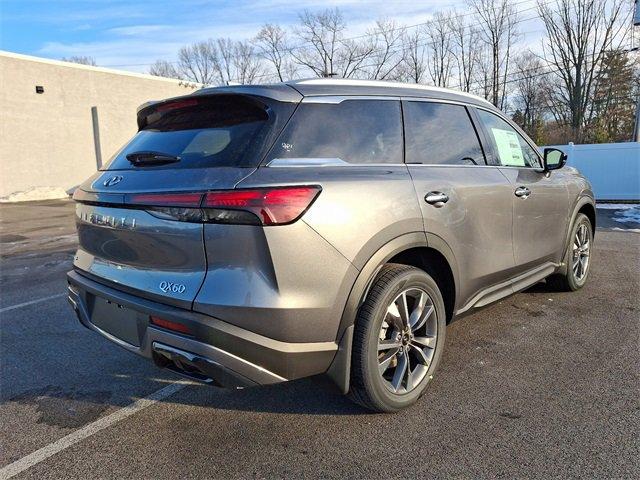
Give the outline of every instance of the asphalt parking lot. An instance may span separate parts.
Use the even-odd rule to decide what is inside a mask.
[[[637,222],[616,223],[614,209],[599,211],[599,224],[607,228],[597,231],[590,280],[584,289],[572,294],[549,292],[543,283],[451,324],[447,332],[447,346],[440,368],[427,394],[415,407],[395,415],[376,415],[364,411],[332,390],[328,382],[320,378],[240,391],[229,391],[188,383],[111,344],[78,324],[65,297],[65,272],[70,269],[75,243],[71,202],[53,201],[0,206],[1,285],[0,310],[0,478],[104,478],[391,477],[541,477],[640,478],[640,236]]]

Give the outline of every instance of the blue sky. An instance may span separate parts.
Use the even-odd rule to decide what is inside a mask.
[[[395,0],[369,1],[347,0],[237,0],[179,0],[171,1],[129,0],[0,0],[0,49],[25,54],[57,59],[74,55],[86,55],[94,57],[99,65],[143,72],[157,59],[174,60],[177,50],[183,45],[208,38],[227,37],[238,39],[251,38],[263,24],[269,22],[289,26],[296,22],[298,13],[305,9],[315,11],[330,7],[340,7],[349,25],[349,33],[355,35],[363,33],[379,18],[392,18],[402,23],[414,24],[428,20],[435,11],[457,7],[463,12],[464,2],[460,0],[399,1]],[[535,12],[528,11],[522,16],[530,16]],[[530,21],[523,29],[532,26]]]

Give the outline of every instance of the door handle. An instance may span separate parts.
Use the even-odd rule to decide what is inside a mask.
[[[529,188],[525,187],[518,187],[515,191],[515,195],[518,197],[522,198],[526,198],[531,194],[531,190]]]
[[[436,192],[430,192],[426,194],[424,198],[426,202],[438,208],[442,207],[449,199],[448,195],[444,194],[445,193],[434,191]]]

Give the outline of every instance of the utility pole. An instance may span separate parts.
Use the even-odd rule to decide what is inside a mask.
[[[640,91],[637,91],[636,100],[636,105],[635,124],[633,138],[633,142],[640,142]],[[633,18],[632,20],[633,24],[633,29],[640,24],[640,0],[635,0],[635,8]],[[638,47],[634,48],[637,52]]]
[[[102,167],[102,163],[101,144],[100,139],[99,124],[98,111],[97,106],[92,106],[91,109],[92,120],[93,130],[93,134],[95,153],[97,170],[100,170]]]
[[[635,123],[633,139],[634,142],[640,142],[640,93],[638,93],[636,97],[636,106]]]

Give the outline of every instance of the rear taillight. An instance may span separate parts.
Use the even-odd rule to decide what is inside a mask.
[[[311,205],[322,189],[318,186],[294,186],[288,187],[263,188],[219,191],[203,193],[148,193],[126,195],[125,204],[130,207],[140,207],[161,218],[192,222],[199,222],[271,226],[291,223],[297,220]]]
[[[275,225],[291,223],[299,218],[310,206],[320,191],[320,187],[314,186],[272,188],[211,192],[206,194],[203,204],[204,209],[211,208],[216,210],[249,212],[258,218],[263,225]]]

